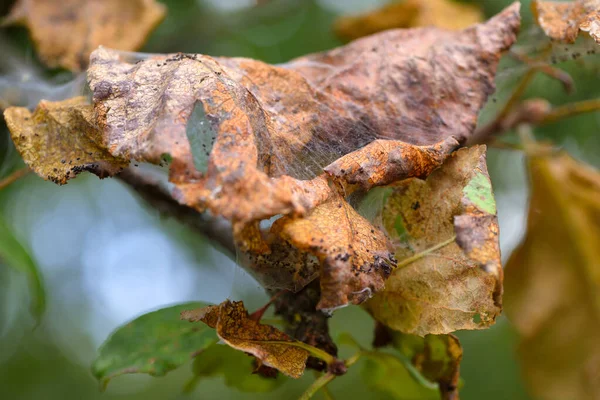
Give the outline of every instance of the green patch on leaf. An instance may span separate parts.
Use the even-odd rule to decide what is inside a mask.
[[[465,197],[477,207],[483,211],[492,214],[496,214],[496,205],[490,180],[485,174],[479,172],[475,174],[463,190]]]
[[[206,304],[197,302],[178,305],[158,310],[141,316],[114,331],[100,349],[98,358],[94,362],[92,366],[92,373],[100,381],[103,388],[108,384],[109,380],[116,376],[128,373],[145,373],[155,376],[162,376],[185,363],[197,354],[218,340],[214,330],[202,323],[192,323],[179,319],[182,311],[206,306]]]
[[[256,369],[254,362],[254,358],[240,351],[234,349],[226,345],[215,344],[202,351],[194,360],[192,369],[195,376],[186,386],[186,392],[192,391],[202,378],[222,376],[226,385],[244,392],[268,392],[273,390],[282,384],[287,378],[280,373],[276,377],[268,378],[252,372]]]
[[[29,283],[31,300],[30,308],[34,317],[39,320],[45,311],[46,305],[46,298],[45,291],[40,273],[38,267],[26,248],[20,242],[13,233],[11,229],[1,217],[0,219],[0,260],[16,270],[26,275]]]
[[[402,215],[397,215],[396,220],[395,218],[394,226],[399,238],[402,242],[406,242],[409,240],[410,236],[405,226],[404,221]]]
[[[422,377],[419,380],[420,373],[412,365],[409,361],[401,357],[379,351],[377,352],[365,352],[364,355],[366,361],[362,370],[362,376],[364,381],[367,386],[374,390],[385,392],[393,398],[399,400],[440,400],[440,394],[437,384],[433,384]]]
[[[186,133],[191,149],[195,168],[200,172],[205,173],[207,172],[209,156],[217,136],[216,132],[207,118],[202,102],[196,102],[187,124],[186,129]]]

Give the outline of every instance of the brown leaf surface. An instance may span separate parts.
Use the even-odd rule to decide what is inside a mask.
[[[574,43],[578,35],[580,30],[586,32],[598,43],[600,43],[600,0],[578,0],[566,2],[543,1],[535,0],[531,3],[532,10],[537,21],[548,37],[552,39],[569,43]]]
[[[377,320],[393,329],[418,335],[448,333],[460,329],[483,329],[492,324],[501,311],[502,277],[498,239],[498,229],[495,204],[485,162],[485,146],[477,146],[467,149],[461,149],[448,158],[443,166],[434,172],[424,181],[415,178],[398,183],[387,199],[383,211],[383,225],[396,246],[396,255],[399,267],[387,280],[385,289],[374,296],[367,304],[367,308]]]
[[[470,25],[480,22],[485,18],[479,6],[461,3],[453,0],[406,0],[387,4],[382,7],[362,15],[339,17],[334,24],[334,30],[337,36],[343,40],[349,41],[389,29],[430,26],[434,26],[445,29],[456,30],[465,28]]]
[[[253,355],[265,365],[274,368],[291,377],[298,378],[303,375],[309,351],[291,344],[298,342],[272,326],[262,324],[250,319],[242,302],[232,302],[228,300],[217,306],[209,306],[201,309],[182,312],[182,319],[188,320],[192,322],[201,321],[216,330],[218,336],[228,345],[236,349]]]
[[[23,107],[12,107],[6,110],[4,115],[15,145],[19,150],[24,161],[38,175],[59,184],[65,184],[67,180],[74,177],[82,171],[90,171],[101,177],[113,175],[119,172],[129,164],[128,160],[112,156],[103,145],[101,132],[95,127],[93,115],[93,107],[89,105],[83,96],[59,102],[41,101],[34,113]]]
[[[600,346],[598,339],[600,322],[600,172],[574,160],[564,153],[542,156],[534,156],[529,159],[531,194],[527,233],[519,248],[512,254],[506,267],[506,312],[521,336],[520,353],[525,376],[535,396],[547,400],[578,399],[585,400],[600,399]]]
[[[80,71],[87,66],[90,54],[99,44],[122,50],[136,50],[141,47],[148,35],[164,17],[166,12],[165,6],[153,0],[18,0],[3,24],[22,24],[28,28],[42,60],[51,67],[64,67],[74,71]]]
[[[397,140],[416,145],[431,145],[453,136],[461,143],[472,133],[479,109],[493,89],[493,77],[500,54],[514,42],[519,25],[518,5],[514,5],[487,23],[459,32],[446,32],[431,28],[387,32],[357,41],[341,48],[301,58],[279,67],[248,59],[230,59],[183,55],[150,58],[134,65],[123,61],[118,53],[103,49],[94,52],[88,78],[94,93],[95,107],[109,147],[114,154],[157,163],[165,152],[173,157],[171,180],[178,185],[178,198],[183,202],[242,223],[281,214],[303,214],[328,197],[306,180],[319,175],[329,163],[378,139]],[[203,123],[215,133],[215,139],[204,152],[208,158],[205,173],[196,170],[186,132],[187,120],[201,111],[191,123]]]

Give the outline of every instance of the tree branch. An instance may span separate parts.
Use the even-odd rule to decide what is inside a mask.
[[[210,216],[208,213],[201,213],[190,207],[178,203],[171,195],[163,179],[150,171],[145,171],[141,169],[129,167],[120,173],[117,177],[141,196],[148,204],[156,209],[162,214],[174,217],[183,223],[187,225],[213,242],[227,255],[235,261],[236,250],[233,238],[231,226],[229,222],[222,218]]]

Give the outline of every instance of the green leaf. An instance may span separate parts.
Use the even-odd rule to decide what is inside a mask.
[[[453,398],[458,395],[458,391],[462,385],[459,374],[463,351],[458,338],[453,335],[427,335],[424,337],[417,336],[394,331],[392,334],[394,347],[403,355],[405,359],[411,360],[415,368],[419,371],[421,376],[431,382],[437,382],[443,398]]]
[[[364,381],[367,386],[373,389],[385,392],[398,400],[440,400],[440,394],[437,384],[430,383],[424,379],[419,380],[415,378],[420,373],[413,368],[409,361],[394,355],[377,351],[363,352],[366,362],[362,370],[362,376]]]
[[[254,362],[254,358],[244,353],[230,347],[226,345],[214,344],[200,353],[194,360],[192,369],[195,376],[186,387],[186,391],[192,391],[201,379],[210,377],[223,376],[225,383],[228,387],[232,387],[244,392],[268,392],[273,390],[282,384],[286,379],[281,373],[275,378],[268,378],[252,372],[255,370]]]
[[[39,320],[45,311],[46,305],[46,298],[45,291],[39,269],[27,250],[14,235],[10,228],[0,216],[0,260],[2,260],[9,266],[26,275],[29,282],[31,297],[30,309],[35,318]]]
[[[485,212],[492,214],[496,214],[496,204],[492,189],[491,182],[488,176],[478,171],[470,180],[463,190],[465,197],[473,203],[477,207]]]
[[[100,381],[103,388],[108,384],[109,380],[116,376],[128,373],[145,373],[155,376],[162,376],[185,363],[197,354],[218,340],[214,330],[202,323],[192,323],[179,319],[182,311],[206,306],[206,304],[197,302],[183,304],[161,309],[141,316],[114,331],[100,349],[98,358],[94,362],[92,366],[93,375]]]

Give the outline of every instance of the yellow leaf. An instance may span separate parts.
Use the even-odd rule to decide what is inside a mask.
[[[334,22],[334,30],[337,36],[348,41],[390,29],[433,26],[451,30],[459,30],[482,21],[484,17],[480,8],[475,5],[461,3],[455,0],[405,0],[387,4],[380,8],[362,15],[341,17]]]
[[[600,391],[600,346],[598,339],[600,323],[600,174],[595,170],[574,160],[564,152],[543,156],[534,156],[529,159],[531,190],[527,234],[520,246],[511,256],[506,267],[506,291],[505,302],[507,314],[521,336],[520,353],[526,378],[535,397],[551,400],[577,399],[582,400],[598,399]]]
[[[166,12],[165,6],[152,0],[18,0],[4,22],[4,25],[18,23],[27,26],[42,60],[51,67],[64,67],[74,71],[80,71],[86,67],[91,52],[100,45],[127,51],[137,50],[144,42],[147,36],[164,17]]]
[[[27,108],[17,107],[12,107],[5,110],[4,115],[13,140],[23,159],[27,165],[39,175],[58,184],[65,184],[69,178],[73,178],[82,171],[90,171],[101,177],[113,175],[128,165],[129,161],[119,157],[112,156],[104,146],[101,132],[97,129],[93,116],[93,107],[89,105],[84,97],[78,97],[59,102],[42,101],[32,114]]]
[[[415,178],[398,183],[385,202],[382,216],[385,229],[396,247],[397,268],[387,280],[385,289],[377,294],[365,306],[377,320],[393,329],[418,335],[448,333],[460,329],[483,329],[492,324],[501,311],[502,273],[498,240],[498,229],[495,204],[487,171],[485,157],[485,146],[476,146],[471,148],[458,150],[424,181]]]

